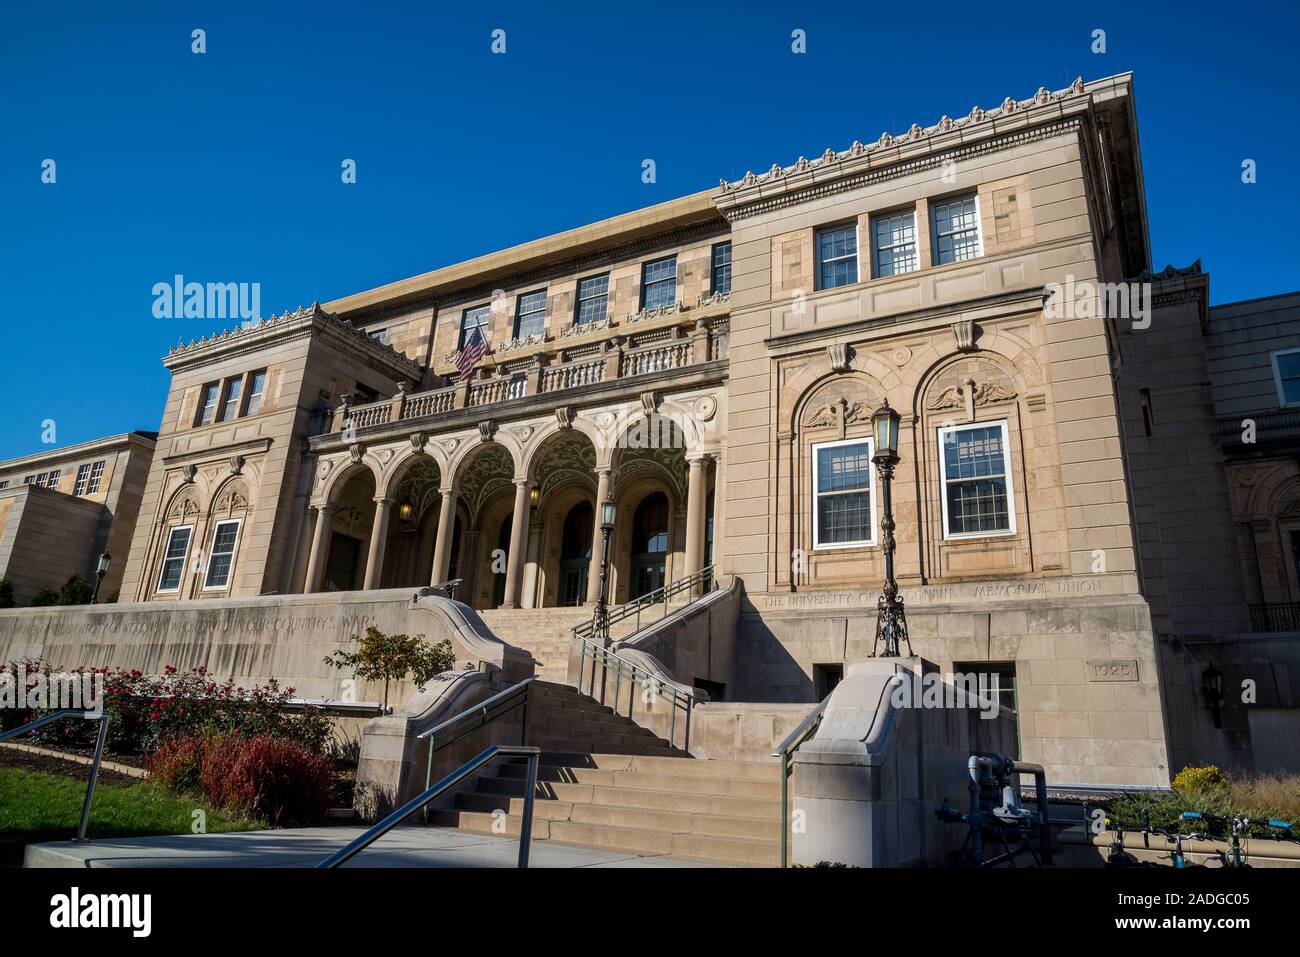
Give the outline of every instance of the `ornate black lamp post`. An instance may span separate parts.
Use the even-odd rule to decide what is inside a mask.
[[[106,574],[109,568],[111,560],[111,556],[107,549],[99,556],[96,572],[96,583],[92,593],[91,603],[96,603],[99,589]]]
[[[609,647],[609,616],[606,601],[607,579],[609,558],[610,540],[616,517],[616,507],[614,501],[610,499],[601,504],[602,555],[597,602],[594,614],[594,634],[600,636],[602,647]]]
[[[890,407],[886,399],[871,418],[875,449],[873,459],[881,484],[882,495],[881,542],[885,558],[885,580],[882,594],[878,600],[878,614],[876,634],[872,656],[876,655],[876,646],[883,641],[884,647],[881,657],[899,657],[901,642],[907,642],[909,656],[913,653],[907,631],[903,599],[898,593],[898,585],[894,578],[895,524],[892,513],[891,484],[895,467],[899,460],[898,451],[899,426],[901,418],[898,412]]]

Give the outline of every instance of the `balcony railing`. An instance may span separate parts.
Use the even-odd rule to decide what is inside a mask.
[[[537,395],[580,389],[616,379],[659,373],[726,358],[730,324],[725,316],[693,322],[693,328],[669,327],[630,335],[626,340],[617,335],[602,343],[588,343],[559,354],[560,361],[551,364],[551,356],[501,363],[502,374],[492,378],[467,380],[454,385],[418,393],[401,392],[392,398],[355,406],[345,403],[335,410],[331,432],[337,433],[348,427],[359,429],[447,413],[457,409],[487,406]]]
[[[1250,605],[1251,630],[1255,632],[1291,632],[1300,631],[1300,602],[1289,602]]]

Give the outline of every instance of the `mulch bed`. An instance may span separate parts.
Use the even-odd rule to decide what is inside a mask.
[[[84,781],[89,777],[90,766],[72,761],[30,752],[7,748],[0,748],[0,766],[46,773]],[[121,773],[101,768],[97,781],[118,785],[132,785],[139,784],[140,780]],[[122,760],[115,756],[113,760]]]

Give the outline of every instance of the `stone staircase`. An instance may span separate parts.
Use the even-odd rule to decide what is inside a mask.
[[[779,858],[780,783],[777,763],[704,761],[695,759],[571,687],[538,680],[530,692],[529,743],[543,748],[532,827],[533,838],[646,855],[662,855],[738,866],[778,866]],[[521,759],[497,764],[475,781],[471,789],[456,794],[451,808],[433,813],[431,823],[482,833],[520,834],[527,766]]]
[[[540,609],[503,609],[481,610],[478,614],[495,635],[508,644],[528,651],[540,662],[536,673],[540,679],[561,683],[566,681],[571,641],[571,629],[576,625],[591,620],[592,612],[588,607],[552,607]]]

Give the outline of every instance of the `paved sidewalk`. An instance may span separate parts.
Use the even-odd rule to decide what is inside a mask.
[[[312,867],[365,831],[362,827],[346,826],[197,835],[174,835],[124,839],[96,840],[84,845],[70,841],[28,845],[23,866],[31,868],[169,868],[173,867],[266,868]],[[517,865],[518,843],[516,838],[468,833],[453,829],[413,826],[394,829],[343,867],[476,868],[512,868]],[[710,865],[659,856],[647,856],[533,840],[530,853],[530,868],[602,867],[706,867]]]

